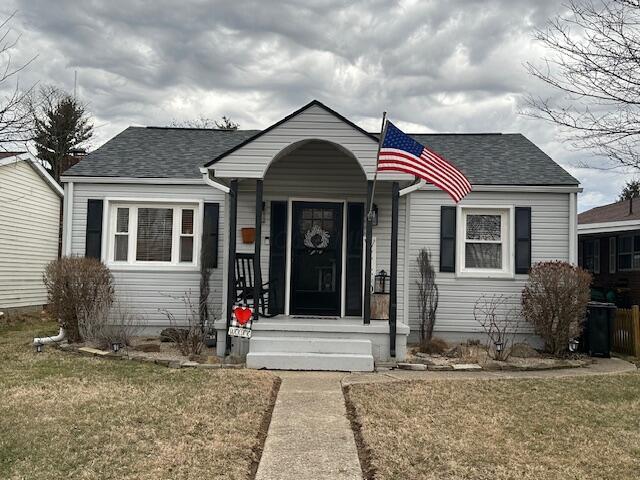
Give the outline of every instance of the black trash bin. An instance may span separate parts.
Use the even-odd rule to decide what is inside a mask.
[[[589,302],[587,308],[587,316],[584,328],[582,343],[585,352],[592,356],[604,357],[609,358],[611,349],[611,330],[616,310],[616,305],[612,303],[593,302]]]

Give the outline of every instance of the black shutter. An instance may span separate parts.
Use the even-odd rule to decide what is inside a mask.
[[[103,217],[103,199],[88,199],[87,204],[87,218],[86,231],[85,256],[101,260],[102,223]]]
[[[347,208],[346,267],[346,306],[345,311],[346,315],[354,316],[358,316],[362,315],[362,279],[363,249],[364,203],[348,203]]]
[[[272,201],[270,213],[270,242],[269,265],[269,285],[270,289],[269,294],[269,314],[284,314],[286,261],[287,219],[287,202],[283,201]]]
[[[441,206],[440,242],[440,272],[455,272],[456,233],[456,207],[448,206]]]
[[[204,203],[204,214],[202,240],[202,245],[201,260],[203,268],[218,268],[219,220],[219,203]]]
[[[531,207],[515,207],[515,273],[520,274],[527,274],[531,266]]]

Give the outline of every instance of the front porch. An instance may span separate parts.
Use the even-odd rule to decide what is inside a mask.
[[[412,177],[393,178],[382,176],[376,184],[376,193],[372,204],[377,140],[321,107],[313,106],[288,118],[285,123],[300,123],[291,127],[294,136],[284,135],[284,124],[272,131],[268,129],[238,148],[213,162],[203,173],[206,182],[226,192],[224,258],[225,280],[223,287],[225,302],[224,319],[216,323],[218,354],[247,355],[247,365],[258,368],[345,370],[372,370],[374,360],[380,362],[404,358],[409,328],[402,322],[406,311],[404,297],[405,275],[400,274],[406,267],[403,232],[406,226],[406,202],[400,193],[400,180],[406,186],[412,184]],[[234,305],[245,304],[254,307],[267,295],[268,299],[260,308],[254,308],[253,336],[250,342],[230,337],[227,333]],[[373,320],[370,310],[373,276],[382,269],[389,273],[389,308],[384,320]],[[366,214],[375,210],[376,218]]]

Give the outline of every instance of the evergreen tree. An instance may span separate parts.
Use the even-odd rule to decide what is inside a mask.
[[[50,167],[50,172],[56,181],[60,182],[60,177],[63,172],[63,166],[71,151],[75,150],[92,137],[93,133],[93,126],[90,122],[90,118],[86,111],[85,105],[81,103],[71,95],[54,87],[46,87],[40,90],[36,106],[33,108],[34,124],[34,140],[39,158],[49,163]]]

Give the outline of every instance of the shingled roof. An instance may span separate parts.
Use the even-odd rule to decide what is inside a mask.
[[[578,224],[587,224],[613,222],[635,220],[640,220],[640,198],[636,198],[632,200],[625,200],[602,206],[596,207],[579,214],[578,219]],[[634,204],[630,205],[631,201]]]
[[[129,127],[65,172],[65,176],[75,176],[157,178],[200,178],[199,168],[229,150],[259,134],[259,130],[242,130],[228,131],[220,130],[148,127]],[[576,185],[580,183],[525,137],[520,134],[411,134],[416,140],[429,146],[460,168],[474,185]],[[370,134],[375,142],[375,134]]]
[[[221,154],[260,131],[256,130],[226,130],[150,127],[129,127],[96,150],[88,154],[82,161],[65,172],[65,176],[120,177],[145,178],[202,178],[199,169],[212,158]]]

